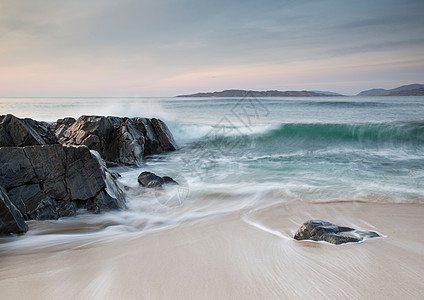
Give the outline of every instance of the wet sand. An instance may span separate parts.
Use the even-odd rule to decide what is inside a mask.
[[[136,235],[87,244],[75,242],[65,245],[51,246],[39,249],[26,249],[0,252],[0,283],[1,299],[422,299],[424,295],[424,204],[378,204],[351,202],[318,204],[302,203],[279,204],[260,209],[238,212],[223,216],[187,223],[171,229],[147,235]],[[311,218],[326,220],[337,224],[378,231],[386,237],[368,240],[360,244],[349,244],[337,246],[321,242],[296,241],[291,238],[301,223]]]

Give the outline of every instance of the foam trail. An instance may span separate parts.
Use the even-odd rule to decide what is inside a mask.
[[[266,209],[275,205],[281,204],[282,202],[280,201],[278,202],[274,202],[270,204],[256,208],[253,209],[247,212],[242,215],[242,220],[246,223],[258,229],[284,239],[288,240],[292,240],[292,238],[291,238],[277,230],[268,227],[262,224],[255,220],[254,221],[252,217],[249,216],[253,215],[259,211],[262,210]]]

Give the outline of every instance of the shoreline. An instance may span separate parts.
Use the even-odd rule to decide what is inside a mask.
[[[254,221],[288,238],[282,238],[243,222],[246,211],[232,213],[220,217],[183,223],[177,227],[127,240],[102,241],[67,249],[50,248],[46,251],[42,249],[0,252],[3,267],[0,273],[0,288],[5,298],[30,297],[34,299],[75,298],[111,299],[115,298],[184,299],[278,299],[285,298],[296,299],[329,298],[385,299],[390,298],[418,299],[424,289],[424,252],[424,239],[418,229],[423,227],[424,204],[405,204],[341,202],[335,203],[285,203],[256,210],[248,216]],[[321,242],[292,240],[292,235],[298,228],[297,223],[306,221],[308,217],[319,218],[341,225],[352,225],[358,228],[376,230],[387,237],[368,240],[359,244],[333,245]]]

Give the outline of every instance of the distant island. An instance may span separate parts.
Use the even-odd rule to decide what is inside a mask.
[[[285,91],[273,90],[261,91],[247,90],[232,89],[228,90],[211,92],[201,92],[193,94],[181,95],[175,97],[226,97],[228,98],[235,97],[321,97],[346,96],[341,94],[328,91],[309,91],[305,90],[299,91]],[[381,89],[381,88],[366,90],[357,94],[357,96],[424,96],[424,84],[410,84],[391,89]]]
[[[410,85],[405,85],[392,89],[386,90],[388,89],[372,89],[360,92],[357,96],[424,96],[424,84],[408,84]]]
[[[340,96],[344,96],[339,94],[331,92],[305,91],[282,91],[274,90],[262,91],[240,90],[226,90],[218,92],[208,92],[200,93],[185,95],[179,95],[175,97],[244,97],[248,96],[253,97],[323,97]]]

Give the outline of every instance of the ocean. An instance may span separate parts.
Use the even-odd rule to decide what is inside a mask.
[[[51,221],[30,221],[30,232],[21,237],[3,239],[0,249],[66,245],[74,240],[90,242],[113,238],[130,238],[178,226],[186,222],[210,218],[244,210],[251,212],[276,203],[327,203],[336,202],[424,203],[424,97],[325,97],[303,98],[246,98],[0,98],[0,114],[11,114],[51,122],[64,117],[78,117],[83,114],[137,117],[158,117],[167,123],[179,146],[178,151],[147,157],[138,167],[116,167],[112,169],[122,174],[120,180],[127,197],[128,210],[97,215],[83,214],[77,217]],[[147,191],[138,186],[137,175],[143,171],[150,171],[162,176],[170,176],[180,183],[179,187],[169,187],[162,191]],[[245,221],[258,227],[263,226],[256,220]]]

